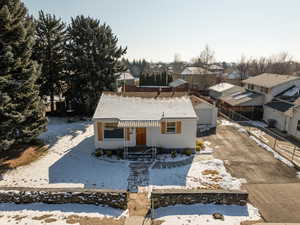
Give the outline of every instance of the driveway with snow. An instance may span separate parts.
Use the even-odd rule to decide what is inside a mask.
[[[94,134],[92,122],[83,122],[67,123],[64,119],[54,118],[50,118],[47,132],[43,133],[40,138],[46,141],[49,146],[48,153],[40,159],[28,165],[10,171],[4,174],[0,182],[0,186],[21,187],[64,187],[93,188],[116,189],[127,189],[128,166],[126,162],[120,161],[115,163],[102,160],[96,158],[91,155],[94,150]]]

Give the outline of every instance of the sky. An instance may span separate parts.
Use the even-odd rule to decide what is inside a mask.
[[[109,24],[114,33],[118,37],[120,45],[128,48],[125,57],[131,60],[144,58],[154,62],[160,61],[169,62],[174,61],[174,54],[179,54],[182,60],[189,61],[200,54],[201,50],[208,44],[215,52],[216,61],[237,62],[242,55],[250,57],[268,56],[285,51],[289,52],[295,60],[300,60],[300,29],[299,25],[300,17],[300,0],[295,0],[24,0],[30,14],[37,16],[40,9],[62,18],[65,22],[69,22],[71,18],[81,14],[99,19],[103,23]]]

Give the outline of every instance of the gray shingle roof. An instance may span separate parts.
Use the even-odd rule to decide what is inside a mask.
[[[283,75],[267,73],[262,73],[264,74],[256,75],[258,76],[251,77],[243,81],[243,83],[247,84],[251,84],[263,87],[270,88],[295,80],[300,80],[300,77],[288,75]]]

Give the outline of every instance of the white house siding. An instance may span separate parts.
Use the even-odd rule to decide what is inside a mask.
[[[216,123],[217,119],[218,109],[213,105],[205,103],[202,103],[195,106],[194,105],[194,109],[196,113],[198,119],[197,120],[197,124],[200,125],[209,125],[213,127],[216,127]]]
[[[300,119],[300,113],[299,108],[295,108],[293,112],[293,116],[291,117],[289,117],[289,121],[287,129],[288,134],[300,140],[300,131],[297,130],[297,126],[298,122]]]
[[[275,126],[280,130],[285,131],[288,123],[287,118],[287,117],[284,113],[274,109],[267,106],[264,106],[264,110],[263,119],[264,121],[268,122],[269,118],[270,119],[276,120],[276,122]]]
[[[272,88],[270,93],[267,94],[263,92],[261,92],[261,87],[259,86],[254,85],[254,89],[253,90],[257,92],[261,93],[265,95],[265,104],[271,101],[274,97],[275,96],[279,94],[289,88],[293,86],[294,85],[298,87],[300,87],[300,80],[293,80],[286,83],[276,86]]]
[[[180,134],[161,134],[160,127],[147,128],[146,133],[147,134],[146,139],[146,144],[149,146],[154,145],[152,146],[167,148],[194,148],[196,141],[196,135],[197,119],[179,119],[177,120],[167,120],[170,121],[181,121],[181,129],[182,129]],[[124,148],[124,139],[104,139],[101,143],[98,139],[98,135],[97,122],[115,122],[113,121],[103,121],[97,120],[99,121],[94,121],[94,130],[95,148],[111,149]],[[132,147],[136,145],[136,129],[131,127],[130,141],[126,141],[126,145]]]
[[[195,148],[196,138],[197,120],[195,119],[182,119],[180,120],[167,120],[170,121],[181,121],[181,129],[182,129],[180,134],[161,134],[161,132],[160,127],[152,128],[147,128],[147,145],[150,146],[152,145],[157,147],[170,148],[178,149],[185,148]]]

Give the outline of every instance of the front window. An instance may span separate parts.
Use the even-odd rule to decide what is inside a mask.
[[[167,122],[167,127],[166,132],[170,134],[172,134],[176,133],[176,122]]]
[[[117,127],[117,123],[105,123],[104,132],[104,138],[107,139],[112,139],[123,138],[124,136],[123,132],[123,128],[119,128]]]

